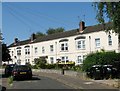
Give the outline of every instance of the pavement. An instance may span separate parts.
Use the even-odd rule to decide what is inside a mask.
[[[96,80],[86,79],[82,79],[78,77],[74,77],[60,74],[52,73],[37,72],[33,72],[33,74],[35,74],[41,76],[49,77],[53,79],[55,79],[60,82],[62,82],[62,83],[71,87],[75,89],[115,89],[115,91],[116,91],[119,89],[112,86],[106,84],[109,83],[113,84],[115,82],[113,81],[112,83],[112,80],[108,81],[102,80]]]

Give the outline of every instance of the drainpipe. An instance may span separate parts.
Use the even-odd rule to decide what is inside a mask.
[[[57,61],[57,42],[55,42],[55,45],[56,49],[55,47],[56,51],[56,63]]]

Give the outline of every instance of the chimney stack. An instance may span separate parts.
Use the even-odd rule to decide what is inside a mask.
[[[15,38],[14,41],[15,46],[18,42],[18,38]]]
[[[31,36],[31,42],[33,42],[36,38],[35,39],[35,35],[34,32]]]
[[[83,21],[82,20],[79,24],[79,33],[82,33],[85,27],[85,22]]]

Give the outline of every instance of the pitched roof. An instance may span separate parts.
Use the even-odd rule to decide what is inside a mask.
[[[57,33],[44,36],[36,38],[32,43],[30,39],[29,39],[21,41],[19,41],[16,45],[13,43],[9,45],[9,47],[13,47],[27,44],[40,42],[45,41],[57,39],[61,38],[68,37],[76,35],[85,34],[95,32],[102,31],[109,28],[111,25],[110,21],[109,23],[104,24],[100,24],[92,26],[89,26],[85,27],[84,31],[81,33],[79,33],[79,29],[75,29],[68,31]]]

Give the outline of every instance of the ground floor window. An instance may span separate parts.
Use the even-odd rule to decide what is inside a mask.
[[[68,56],[62,56],[61,59],[62,62],[65,63],[69,61],[68,58]]]
[[[25,64],[30,63],[30,59],[25,59]]]
[[[83,60],[84,60],[86,56],[84,55],[81,55],[77,56],[77,64],[83,64]]]
[[[17,61],[17,64],[21,65],[21,60],[19,58]]]
[[[53,64],[54,62],[54,58],[52,57],[50,57],[50,63]]]

